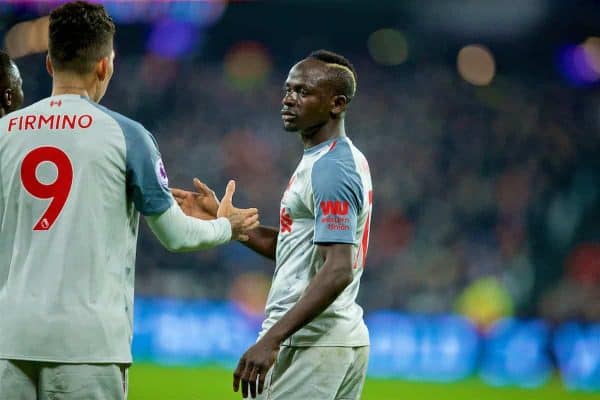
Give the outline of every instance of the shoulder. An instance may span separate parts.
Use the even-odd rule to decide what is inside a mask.
[[[150,134],[141,123],[138,122],[119,113],[99,104],[90,101],[91,105],[111,118],[118,124],[126,135],[141,135],[145,136]]]
[[[346,138],[340,138],[331,144],[328,152],[315,162],[311,174],[311,179],[314,192],[321,192],[325,193],[341,191],[351,193],[358,199],[361,199],[363,190],[360,176],[357,170],[351,142]]]
[[[312,174],[313,180],[321,181],[324,179],[330,180],[331,179],[342,180],[346,178],[358,177],[358,175],[351,142],[346,138],[341,138],[332,142],[328,151],[321,156],[313,165]]]

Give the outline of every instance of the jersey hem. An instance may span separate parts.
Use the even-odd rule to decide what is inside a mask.
[[[359,347],[370,346],[370,342],[352,342],[348,343],[334,342],[319,343],[299,342],[285,343],[285,342],[281,344],[281,346],[292,347]]]
[[[132,359],[103,359],[105,358],[97,359],[86,359],[68,360],[56,358],[46,357],[31,357],[11,355],[0,354],[0,359],[9,360],[20,360],[24,361],[45,362],[65,364],[132,364]]]

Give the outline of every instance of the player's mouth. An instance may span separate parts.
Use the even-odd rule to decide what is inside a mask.
[[[281,115],[282,119],[285,121],[290,121],[296,118],[297,117],[296,114],[290,112],[286,110],[282,110]]]

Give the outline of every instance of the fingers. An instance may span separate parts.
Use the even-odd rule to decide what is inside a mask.
[[[233,389],[236,393],[239,389],[240,379],[241,379],[242,373],[245,369],[245,360],[243,356],[239,361],[233,375],[234,379],[233,380]]]
[[[214,195],[214,191],[211,189],[204,183],[199,179],[198,178],[194,178],[193,180],[193,184],[197,191],[202,194],[207,196],[210,195]]]
[[[250,238],[249,235],[245,234],[239,234],[237,238],[238,241],[245,242],[249,241]]]
[[[251,231],[259,227],[260,225],[260,221],[255,221],[250,225],[244,226],[243,230],[246,232]]]
[[[170,188],[170,190],[173,196],[177,199],[179,198],[184,199],[189,193],[190,192],[181,189],[175,188]]]
[[[243,229],[246,230],[251,230],[259,226],[259,215],[257,214],[250,214],[252,215],[246,217],[244,220]]]
[[[231,204],[232,202],[233,195],[235,191],[235,182],[234,180],[230,180],[227,185],[225,193],[222,199],[222,202],[227,204]]]
[[[242,394],[243,398],[247,398],[248,396],[249,376],[250,375],[253,368],[251,364],[252,363],[246,363],[246,367],[243,372],[242,375],[241,382],[242,380]]]
[[[263,392],[265,382],[265,378],[268,372],[263,369],[262,371],[259,371],[258,384],[258,394],[262,394]]]
[[[256,383],[258,376],[259,372],[259,368],[255,366],[253,366],[250,372],[249,376],[249,380],[248,382],[251,398],[256,398]]]

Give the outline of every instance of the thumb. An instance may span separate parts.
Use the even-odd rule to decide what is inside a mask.
[[[227,185],[225,193],[222,199],[222,202],[227,202],[225,203],[231,204],[232,202],[233,195],[235,191],[235,182],[234,180],[230,180]]]
[[[198,192],[204,194],[206,194],[207,190],[206,189],[206,185],[197,178],[194,178],[193,180],[193,184],[197,191]]]

